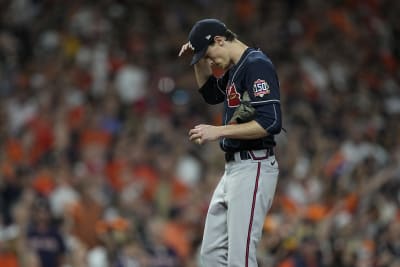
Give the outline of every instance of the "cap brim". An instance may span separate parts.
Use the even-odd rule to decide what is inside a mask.
[[[192,60],[190,64],[191,66],[195,64],[202,58],[203,58],[207,50],[208,46],[205,47],[205,48],[197,52],[193,55]]]

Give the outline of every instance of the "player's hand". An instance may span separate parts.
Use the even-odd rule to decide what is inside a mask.
[[[217,140],[220,136],[219,131],[219,127],[210,125],[201,124],[194,127],[194,128],[189,131],[189,137],[190,141],[195,142],[195,143],[200,145],[206,142],[207,141],[213,141]]]
[[[183,45],[182,46],[180,51],[178,55],[179,57],[185,53],[185,52],[189,50],[192,51],[194,50],[191,44],[189,43],[191,42],[188,42]]]

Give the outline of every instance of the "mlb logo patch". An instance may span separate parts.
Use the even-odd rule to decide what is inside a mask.
[[[254,96],[258,97],[256,96],[262,97],[270,93],[269,86],[267,82],[264,80],[258,79],[254,82],[253,86]]]

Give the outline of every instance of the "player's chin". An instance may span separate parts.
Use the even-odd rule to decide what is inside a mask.
[[[220,65],[219,63],[220,68],[225,71],[226,71],[228,68],[229,70],[230,64],[225,64],[221,63]]]
[[[210,65],[214,68],[220,69],[224,69],[224,65],[221,63],[216,63],[214,62]]]

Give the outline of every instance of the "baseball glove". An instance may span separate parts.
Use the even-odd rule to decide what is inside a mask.
[[[245,91],[242,98],[241,103],[236,109],[230,121],[229,120],[229,124],[238,124],[248,122],[254,119],[256,115],[256,109],[252,106],[250,102],[250,98],[247,91]]]

